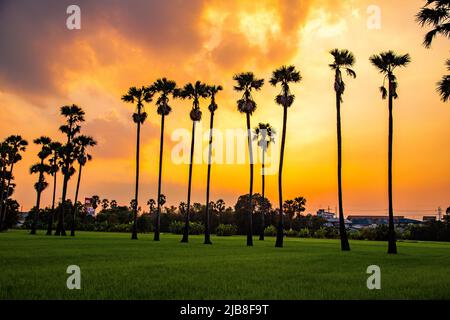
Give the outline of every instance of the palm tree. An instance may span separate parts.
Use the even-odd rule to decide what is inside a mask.
[[[97,208],[101,201],[100,202],[100,197],[97,195],[93,195],[91,198],[92,203],[92,207],[94,210],[94,215]]]
[[[253,202],[252,198],[253,190],[253,160],[252,143],[250,117],[256,109],[257,105],[253,99],[251,94],[253,90],[257,91],[261,89],[264,83],[264,79],[257,79],[252,72],[247,72],[234,75],[233,79],[238,83],[233,88],[238,92],[243,92],[243,96],[237,102],[238,111],[246,114],[246,118],[248,143],[249,152],[250,172],[249,201],[248,223],[247,232],[247,246],[253,246],[253,233],[252,226]]]
[[[397,90],[398,85],[396,76],[394,74],[395,69],[401,67],[406,67],[411,61],[409,54],[397,55],[392,51],[388,51],[370,57],[370,62],[378,69],[380,73],[384,75],[383,82],[383,86],[379,87],[384,100],[388,96],[389,122],[388,145],[388,189],[389,211],[389,224],[388,247],[388,253],[393,254],[397,254],[396,242],[396,238],[394,224],[394,219],[392,195],[392,155],[393,133],[393,99],[398,99]],[[387,77],[388,83],[388,88],[387,90],[384,84]]]
[[[134,218],[132,232],[132,239],[137,239],[137,227],[138,205],[139,174],[139,162],[140,140],[140,127],[145,121],[147,117],[147,114],[144,110],[144,102],[148,103],[152,101],[152,97],[153,93],[147,88],[143,87],[140,88],[132,87],[127,91],[129,92],[122,97],[123,102],[133,103],[132,104],[136,103],[137,109],[135,113],[133,113],[132,119],[137,125],[136,153],[136,165],[135,188],[135,200],[133,209],[134,213]]]
[[[92,156],[86,152],[87,147],[94,147],[97,143],[91,136],[80,135],[73,140],[76,149],[77,159],[79,165],[78,176],[75,194],[73,210],[73,214],[71,228],[71,236],[75,236],[75,220],[78,209],[77,203],[81,178],[82,170],[83,166],[85,166],[86,162],[92,160]]]
[[[155,81],[153,85],[148,89],[152,92],[159,95],[156,102],[157,108],[157,112],[161,117],[160,149],[159,158],[158,192],[157,199],[159,199],[161,195],[162,165],[163,159],[164,128],[164,123],[165,117],[169,115],[172,109],[169,105],[169,96],[174,94],[176,87],[176,82],[171,80],[167,80],[166,78],[162,78]],[[155,219],[154,240],[159,242],[160,236],[160,219],[161,207],[158,201],[157,212]]]
[[[225,206],[225,201],[222,199],[220,199],[216,201],[215,206],[216,211],[217,209],[218,217],[218,223],[220,226],[221,222],[220,220],[222,212],[225,211],[226,207]]]
[[[106,199],[102,199],[101,203],[102,207],[102,210],[107,210],[110,205],[109,200],[105,198]]]
[[[67,136],[67,141],[65,145],[61,147],[62,163],[62,168],[61,170],[64,176],[63,182],[61,204],[58,222],[55,234],[57,236],[66,236],[64,221],[66,205],[67,188],[70,177],[74,174],[75,170],[73,167],[73,163],[76,159],[75,149],[74,147],[73,140],[80,131],[81,129],[81,123],[85,121],[84,117],[85,113],[79,106],[72,104],[73,105],[62,106],[60,110],[62,116],[66,117],[66,123],[60,127],[60,131]]]
[[[53,177],[53,186],[52,201],[52,205],[51,210],[48,216],[48,220],[47,231],[46,235],[52,235],[52,230],[53,220],[55,208],[56,193],[57,173],[59,170],[59,166],[61,159],[61,150],[62,144],[58,142],[52,142],[49,147],[52,153],[52,156],[49,162],[51,169],[50,173]]]
[[[211,172],[212,152],[213,130],[214,114],[218,107],[215,101],[215,95],[224,88],[221,85],[217,86],[213,85],[207,87],[208,94],[210,97],[210,104],[208,108],[210,112],[210,127],[209,138],[208,161],[207,177],[206,200],[206,207],[205,212],[206,216],[205,231],[205,237],[204,244],[212,244],[210,237],[210,212],[209,214],[210,206],[210,178]]]
[[[262,178],[262,205],[261,220],[261,224],[260,235],[259,240],[264,240],[265,218],[266,210],[267,210],[266,206],[266,202],[264,201],[265,197],[265,154],[269,147],[270,143],[274,143],[275,130],[269,123],[263,124],[265,123],[259,123],[257,127],[254,130],[254,139],[257,140],[258,145],[261,149],[262,153],[262,168],[261,172]]]
[[[425,5],[424,5],[416,16],[416,20],[422,27],[426,26],[430,26],[434,28],[425,35],[423,45],[427,48],[431,47],[431,45],[436,35],[441,35],[447,38],[450,38],[450,1],[446,0],[427,0]]]
[[[110,207],[113,209],[117,208],[118,205],[116,200],[111,200],[110,203]]]
[[[286,135],[287,113],[288,108],[292,105],[295,98],[295,96],[290,93],[289,83],[296,83],[301,81],[301,77],[300,72],[296,71],[295,66],[283,66],[273,72],[272,78],[270,80],[271,85],[276,86],[279,82],[281,85],[281,93],[275,97],[275,102],[283,107],[283,125],[279,165],[278,182],[279,204],[279,221],[277,230],[276,247],[283,247],[283,206],[282,183],[282,174],[284,155],[285,143]]]
[[[151,198],[151,200],[150,198],[147,202],[148,207],[149,205],[149,212],[151,215],[154,211],[156,205],[156,201],[155,200]]]
[[[193,123],[192,129],[191,144],[190,154],[189,171],[188,185],[187,206],[185,216],[185,226],[183,230],[183,236],[181,242],[186,243],[188,242],[189,229],[190,209],[191,192],[192,172],[193,161],[195,140],[195,135],[196,123],[200,121],[202,116],[202,113],[200,109],[200,98],[206,98],[208,95],[208,88],[206,84],[196,81],[195,84],[190,83],[186,84],[183,88],[176,91],[175,95],[183,99],[190,99],[194,102],[190,113],[190,117]]]
[[[37,197],[36,201],[35,210],[36,210],[32,225],[30,234],[35,235],[37,226],[39,220],[41,193],[47,188],[48,184],[45,180],[44,174],[47,173],[47,174],[51,172],[51,166],[45,163],[45,160],[52,154],[51,145],[52,142],[50,138],[45,136],[41,136],[41,137],[34,140],[33,142],[38,145],[41,145],[41,149],[38,155],[40,161],[37,163],[31,166],[30,171],[31,174],[39,174],[38,182],[35,185],[35,189],[37,193]]]
[[[330,68],[335,71],[335,75],[334,88],[336,95],[337,125],[337,135],[338,157],[337,165],[338,177],[338,191],[339,213],[339,222],[341,246],[341,251],[349,251],[350,247],[345,226],[343,205],[342,196],[342,147],[341,124],[341,118],[340,111],[343,100],[342,96],[345,90],[345,85],[342,74],[341,69],[344,69],[348,76],[356,78],[356,73],[352,68],[355,62],[354,54],[347,50],[332,49],[330,52],[334,59],[333,63],[330,64]]]
[[[441,81],[439,81],[437,85],[438,85],[437,90],[440,95],[443,102],[445,102],[449,101],[450,97],[450,75],[444,75]],[[450,71],[450,60],[449,58],[446,62],[447,70]]]
[[[11,182],[13,178],[13,171],[15,163],[16,163],[23,159],[20,153],[25,151],[28,144],[28,142],[19,135],[13,135],[6,138],[4,142],[7,154],[7,160],[4,167],[9,166],[9,170],[5,177],[4,181],[1,188],[2,188],[0,203],[1,207],[0,212],[0,232],[5,228],[4,224],[7,214],[7,208],[6,203],[12,190]]]
[[[447,38],[450,38],[450,1],[446,0],[427,0],[425,5],[424,5],[416,16],[416,20],[422,27],[427,26],[434,28],[425,35],[423,44],[426,48],[430,48],[436,35],[441,35]],[[450,75],[444,75],[441,81],[437,82],[437,90],[440,95],[443,102],[447,102],[450,97]],[[446,62],[448,70],[450,70],[450,59]]]

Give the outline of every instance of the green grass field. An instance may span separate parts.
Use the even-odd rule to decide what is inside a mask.
[[[398,242],[399,255],[386,255],[386,242],[351,241],[352,252],[340,252],[338,240],[330,240],[287,238],[283,249],[274,248],[274,238],[267,237],[264,242],[256,240],[253,248],[245,247],[245,237],[212,237],[213,246],[203,245],[201,236],[191,236],[189,244],[181,244],[177,235],[163,234],[160,242],[153,242],[151,234],[139,235],[139,241],[131,241],[129,234],[81,232],[74,238],[47,237],[42,230],[38,236],[31,236],[25,231],[11,231],[0,234],[0,299],[432,299],[450,299],[450,243]],[[368,290],[366,286],[366,267],[374,264],[381,267],[381,290]],[[78,265],[81,269],[81,290],[67,290],[66,283],[68,265]]]

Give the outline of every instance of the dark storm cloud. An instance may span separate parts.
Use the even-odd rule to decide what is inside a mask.
[[[58,71],[55,63],[62,64],[66,61],[72,68],[71,57],[61,48],[67,48],[78,39],[90,39],[90,36],[107,28],[117,31],[121,36],[142,49],[151,51],[156,54],[165,54],[175,47],[181,48],[184,56],[195,52],[201,44],[196,28],[202,5],[200,1],[172,0],[168,1],[122,0],[100,0],[94,1],[74,0],[1,0],[0,5],[0,82],[1,88],[26,94],[42,95],[57,90],[58,82]],[[81,7],[81,30],[67,30],[66,25],[66,9],[71,3]],[[98,49],[101,44],[94,43]],[[101,63],[107,64],[108,60]]]

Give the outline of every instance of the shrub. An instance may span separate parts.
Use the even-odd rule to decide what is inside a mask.
[[[291,229],[287,231],[286,230],[285,235],[288,237],[297,237],[299,236],[299,232],[296,231],[292,229]]]
[[[169,232],[176,234],[182,234],[184,229],[184,223],[180,221],[172,221],[169,226]]]
[[[190,222],[189,225],[189,234],[195,235],[199,235],[204,233],[205,231],[205,227],[202,223],[196,222]]]
[[[310,236],[310,232],[308,228],[304,228],[300,229],[299,233],[299,237],[306,238]]]
[[[360,231],[352,231],[348,233],[349,240],[350,239],[355,240],[363,240],[363,239],[362,235]]]
[[[131,232],[131,224],[114,224],[116,225],[111,225],[108,230],[108,231],[113,232]]]
[[[327,230],[325,228],[321,227],[317,230],[316,230],[313,236],[313,237],[318,238],[326,238]]]
[[[275,227],[276,226],[271,225],[267,227],[266,227],[264,231],[264,235],[267,236],[276,236],[277,232],[277,231]]]
[[[216,231],[216,235],[219,236],[230,236],[235,235],[237,231],[237,227],[235,225],[227,224],[221,224],[217,227]]]

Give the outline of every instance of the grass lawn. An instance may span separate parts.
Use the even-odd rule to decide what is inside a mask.
[[[274,248],[274,238],[269,237],[264,241],[259,241],[255,238],[254,247],[245,247],[245,237],[212,237],[213,246],[203,245],[203,236],[191,236],[189,244],[181,244],[179,235],[162,234],[160,242],[154,242],[151,234],[139,234],[139,241],[130,241],[130,234],[79,232],[75,238],[47,237],[42,230],[37,236],[31,236],[25,231],[11,231],[0,234],[0,299],[327,299],[450,299],[450,243],[398,242],[399,255],[387,255],[387,244],[382,242],[351,241],[352,252],[341,252],[338,240],[286,238],[285,248]],[[374,264],[381,267],[381,290],[368,290],[366,286],[366,268]],[[81,269],[81,290],[67,290],[66,283],[68,265],[78,265]]]

